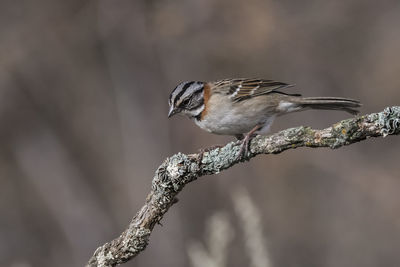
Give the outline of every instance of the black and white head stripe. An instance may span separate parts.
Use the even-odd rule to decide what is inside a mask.
[[[169,117],[177,113],[182,112],[192,117],[199,115],[204,108],[204,101],[203,97],[204,91],[204,83],[197,81],[187,81],[181,83],[174,89],[170,95],[169,100],[170,110]]]
[[[183,82],[177,85],[173,91],[171,93],[169,97],[169,104],[171,105],[175,105],[177,100],[179,99],[184,92],[193,82],[185,81],[187,82]]]
[[[187,81],[181,83],[175,88],[171,94],[169,99],[169,103],[170,105],[174,105],[175,107],[180,106],[180,104],[189,99],[193,96],[199,93],[202,93],[204,84],[203,82],[191,81]]]

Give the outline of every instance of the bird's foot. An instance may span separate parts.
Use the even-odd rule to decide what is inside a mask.
[[[255,137],[255,135],[246,135],[241,141],[241,143],[239,152],[238,156],[238,160],[244,160],[249,151],[249,144],[251,140],[251,139]]]
[[[256,125],[254,128],[241,139],[241,144],[238,156],[238,160],[240,161],[244,160],[247,155],[248,155],[249,149],[249,145],[251,140],[257,135],[254,133],[262,127],[260,125]]]

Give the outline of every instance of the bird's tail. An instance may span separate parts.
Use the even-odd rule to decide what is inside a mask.
[[[361,107],[361,103],[357,100],[350,99],[337,97],[294,97],[290,99],[290,102],[296,105],[299,110],[309,108],[313,109],[332,110],[342,110],[355,115],[359,113],[358,107],[359,108]]]

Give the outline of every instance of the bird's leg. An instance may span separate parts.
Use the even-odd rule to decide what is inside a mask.
[[[246,155],[248,154],[249,144],[250,140],[255,136],[253,136],[255,132],[261,128],[261,125],[256,125],[252,130],[245,135],[244,136],[241,140],[241,145],[238,158],[241,159]]]

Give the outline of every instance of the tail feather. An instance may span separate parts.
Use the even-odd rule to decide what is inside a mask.
[[[317,109],[328,110],[342,110],[355,115],[359,113],[358,107],[359,108],[361,107],[361,103],[357,100],[350,99],[337,97],[300,97],[294,98],[291,102],[297,105],[302,109],[305,108]]]

